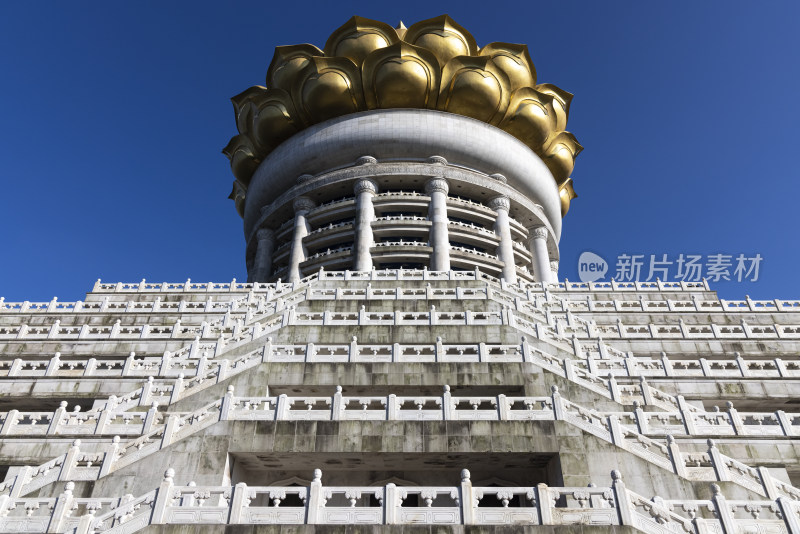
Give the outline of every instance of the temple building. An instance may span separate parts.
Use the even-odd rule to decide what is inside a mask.
[[[332,33],[322,49],[309,44],[276,47],[264,87],[254,86],[233,98],[237,133],[225,149],[235,178],[231,198],[243,221],[247,282],[97,282],[82,302],[0,302],[0,533],[579,532],[800,534],[800,301],[721,300],[706,282],[568,282],[558,275],[562,220],[576,196],[571,176],[581,145],[566,128],[572,94],[540,81],[525,45],[494,42],[479,47],[469,32],[446,15],[404,26],[354,17]]]

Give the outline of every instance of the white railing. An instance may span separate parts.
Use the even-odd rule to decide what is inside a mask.
[[[771,498],[785,497],[800,501],[800,489],[773,479],[767,469],[750,467],[721,453],[711,439],[707,453],[682,452],[673,435],[693,437],[707,435],[707,425],[715,426],[713,434],[734,436],[761,434],[759,420],[774,418],[772,437],[791,437],[799,435],[796,427],[800,417],[786,414],[742,414],[730,408],[727,414],[699,414],[684,410],[676,413],[644,413],[637,405],[634,412],[603,412],[581,406],[563,398],[554,385],[551,397],[452,396],[447,385],[441,396],[344,396],[339,386],[333,396],[236,397],[230,385],[226,396],[191,413],[161,415],[156,404],[145,413],[128,414],[111,406],[88,418],[79,412],[67,413],[64,405],[53,415],[32,414],[45,422],[41,427],[45,434],[111,434],[126,429],[143,435],[122,445],[117,434],[106,451],[89,453],[83,452],[77,439],[67,453],[37,468],[26,468],[0,485],[0,495],[24,495],[58,480],[95,480],[140,460],[150,454],[221,421],[331,421],[354,420],[389,421],[528,421],[532,420],[563,421],[686,479],[733,482],[759,495]],[[9,412],[3,422],[3,432],[10,435],[41,435],[30,414]],[[134,421],[125,421],[127,415],[139,418]],[[658,418],[660,428],[652,422]]]
[[[649,300],[645,299],[627,300],[616,299],[608,300],[596,300],[591,293],[587,294],[584,299],[579,300],[574,297],[561,298],[549,293],[553,298],[546,304],[552,311],[593,312],[665,312],[753,312],[783,312],[800,311],[800,300],[753,300],[748,297],[744,300],[727,300],[723,299],[713,300],[702,299],[695,296],[690,299],[665,299]]]
[[[393,221],[401,222],[406,221],[429,221],[426,217],[414,215],[405,215],[401,214],[396,216],[387,216],[379,217],[375,218],[374,222]]]
[[[447,385],[442,396],[343,396],[341,387],[330,397],[275,396],[271,397],[230,397],[224,416],[229,420],[436,420],[556,420],[554,397],[461,396],[452,396]],[[729,402],[726,411],[700,412],[686,409],[670,412],[645,412],[637,400],[632,411],[597,411],[562,399],[562,415],[593,424],[599,420],[607,431],[612,425],[618,425],[622,430],[652,437],[681,436],[707,437],[712,436],[767,436],[779,438],[800,436],[800,414],[788,413],[781,410],[774,412],[739,412]],[[0,413],[0,435],[25,436],[64,435],[140,435],[148,432],[164,418],[157,408],[145,412],[125,410],[114,398],[101,409],[83,413],[78,405],[70,412],[65,401],[55,412],[29,412],[14,410]],[[161,398],[151,391],[149,395],[151,402],[170,401],[169,397]],[[222,407],[225,397],[217,402]],[[173,389],[161,393],[172,393]]]
[[[558,526],[591,524],[597,526],[623,525],[645,533],[766,532],[800,533],[797,504],[782,498],[763,500],[727,500],[717,484],[712,484],[712,497],[706,500],[646,498],[627,488],[619,471],[611,471],[611,485],[606,487],[550,487],[542,483],[532,486],[510,487],[474,487],[468,470],[462,470],[460,484],[451,486],[398,486],[393,483],[382,486],[323,486],[321,470],[317,469],[309,486],[249,486],[244,483],[228,486],[177,485],[174,481],[175,471],[169,468],[159,487],[139,497],[128,496],[116,499],[77,498],[73,496],[74,484],[68,483],[58,498],[0,498],[0,533],[28,532],[123,533],[131,534],[151,525],[381,525],[461,525]]]
[[[334,255],[348,254],[352,251],[352,247],[338,247],[340,248],[330,249],[330,248],[324,251],[321,251],[314,254],[305,259],[304,262],[309,262],[313,260]]]
[[[339,228],[352,227],[354,223],[353,219],[343,222],[339,222],[335,224],[331,223],[325,226],[321,226],[314,229],[307,236],[315,235],[315,234]]]
[[[385,241],[377,242],[373,245],[376,247],[404,246],[430,246],[428,242],[416,241],[417,240],[408,241],[400,239],[396,241]]]
[[[489,281],[496,285],[515,287],[521,295],[529,291],[542,293],[545,289],[552,292],[577,292],[581,291],[604,292],[684,292],[711,291],[706,281],[696,282],[619,282],[615,281],[582,283],[571,282],[566,280],[562,283],[549,283],[545,284],[520,281],[514,286],[508,285],[505,281],[478,271],[433,271],[413,269],[386,269],[363,272],[353,271],[331,271],[319,276],[318,280],[347,279],[437,280],[462,279]],[[240,283],[235,280],[230,283],[193,283],[189,281],[182,283],[153,283],[143,280],[138,283],[103,283],[98,280],[93,289],[93,293],[158,292],[180,292],[184,291],[211,292],[262,291],[270,287],[274,289],[288,285],[277,283]],[[800,301],[780,301],[794,304],[800,308]]]

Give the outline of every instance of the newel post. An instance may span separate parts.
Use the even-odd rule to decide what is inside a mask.
[[[475,499],[472,484],[470,479],[471,475],[468,469],[462,469],[461,474],[460,502],[463,524],[468,525],[475,524]]]
[[[611,472],[612,480],[612,484],[615,495],[615,501],[617,504],[620,521],[621,526],[622,525],[634,526],[633,512],[630,506],[630,500],[625,485],[622,480],[622,476],[619,470],[614,470]]]
[[[321,510],[324,506],[321,481],[322,471],[319,469],[315,469],[313,473],[313,479],[309,487],[309,492],[307,502],[307,513],[306,524],[317,524],[321,518]]]
[[[175,473],[174,469],[170,468],[165,472],[164,478],[159,486],[153,510],[151,522],[153,524],[165,524],[167,508],[171,499],[171,495]]]

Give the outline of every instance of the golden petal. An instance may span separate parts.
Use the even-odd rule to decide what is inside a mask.
[[[326,58],[314,57],[297,77],[291,93],[294,104],[304,121],[310,124],[321,122],[328,119],[366,109],[361,83],[361,77],[359,69],[350,59],[341,57]]]
[[[289,92],[294,83],[297,74],[303,70],[308,64],[311,58],[316,56],[320,57],[324,55],[322,51],[314,45],[306,44],[283,46],[277,46],[274,55],[267,72],[267,86],[271,88],[277,88]]]
[[[455,56],[473,56],[477,54],[477,46],[474,38],[468,31],[454,21],[447,14],[418,22],[408,28],[404,35],[403,40],[413,45],[426,48],[435,54],[442,69]]]
[[[493,124],[499,123],[504,116],[509,103],[509,82],[507,76],[487,57],[478,57],[460,56],[449,61],[442,71],[442,79],[437,108],[440,110],[472,117]]]
[[[562,218],[569,211],[571,200],[578,197],[574,190],[572,178],[568,178],[566,182],[560,186],[559,191],[561,211]]]
[[[266,88],[259,86],[254,86],[231,98],[235,113],[237,128],[241,134],[249,134],[251,131],[252,120],[254,111],[253,103],[263,96],[266,92]]]
[[[389,46],[399,40],[395,29],[386,23],[355,16],[331,34],[324,48],[325,56],[330,57],[346,57],[352,60],[356,65],[360,66],[368,55],[375,50]]]
[[[539,92],[551,95],[554,100],[553,104],[556,112],[557,120],[556,130],[561,131],[566,129],[570,105],[573,95],[568,92],[563,90],[552,84],[540,84],[535,87]]]
[[[574,135],[568,132],[559,132],[553,139],[548,142],[543,160],[550,170],[559,186],[565,184],[571,173],[574,167],[576,157],[581,152],[583,148],[578,142]]]
[[[287,92],[279,89],[270,89],[261,95],[253,104],[254,111],[252,121],[252,127],[253,137],[257,145],[264,148],[268,152],[274,149],[282,142],[301,130],[304,126],[300,121],[291,98]]]
[[[539,92],[531,88],[525,87],[516,91],[511,95],[510,104],[503,119],[500,123],[499,127],[522,141],[538,154],[543,154],[543,145],[555,130],[556,122],[556,117],[551,96]]]
[[[435,109],[439,92],[440,70],[436,56],[427,50],[401,41],[388,47],[374,51],[365,59],[362,70],[362,81],[367,109],[408,108]]]
[[[498,67],[504,71],[508,77],[511,85],[510,90],[513,92],[523,87],[533,87],[536,82],[536,71],[529,54],[527,46],[523,44],[516,44],[496,42],[488,44],[481,49],[479,55],[490,57]]]
[[[240,217],[244,217],[244,213],[246,194],[247,189],[246,186],[237,180],[234,180],[231,193],[228,198],[234,200],[236,210]]]
[[[237,180],[246,186],[249,184],[250,179],[260,163],[261,159],[255,149],[251,140],[248,136],[240,134],[232,138],[227,146],[223,149],[223,153],[230,159],[232,171]]]

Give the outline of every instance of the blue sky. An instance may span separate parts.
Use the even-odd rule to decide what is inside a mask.
[[[797,151],[800,104],[795,92],[800,80],[800,9],[798,2],[394,2],[257,2],[6,2],[0,9],[0,148],[0,295],[10,300],[80,299],[96,280],[217,281],[245,278],[241,222],[227,197],[232,179],[226,158],[219,152],[236,130],[229,98],[252,85],[262,84],[275,45],[309,42],[322,46],[330,33],[354,14],[395,24],[447,13],[472,32],[480,46],[493,41],[527,43],[541,82],[551,82],[575,94],[568,127],[585,147],[573,174],[579,196],[566,218],[561,243],[563,276],[577,280],[577,258],[582,251],[593,251],[614,265],[621,254],[637,254],[662,256],[673,262],[681,254],[762,257],[758,281],[712,283],[723,298],[800,298],[796,270],[800,266]]]

